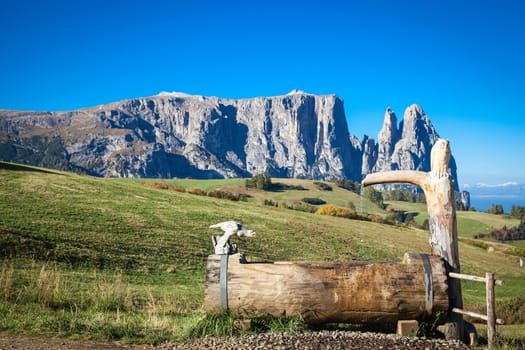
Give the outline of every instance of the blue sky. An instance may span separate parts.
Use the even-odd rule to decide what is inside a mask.
[[[169,91],[234,98],[281,95],[297,88],[315,94],[336,94],[344,100],[350,132],[360,138],[365,134],[376,137],[381,127],[385,109],[390,105],[400,120],[407,105],[418,103],[427,113],[441,137],[449,139],[458,167],[460,186],[477,182],[496,184],[511,181],[525,182],[525,113],[522,107],[525,97],[525,1],[515,0],[398,1],[270,0],[239,1],[73,0],[0,0],[0,108],[31,110],[68,110]]]

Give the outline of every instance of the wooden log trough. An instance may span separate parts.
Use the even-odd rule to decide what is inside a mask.
[[[448,166],[451,155],[449,141],[439,138],[431,149],[431,172],[402,170],[368,174],[362,181],[362,187],[388,183],[408,183],[420,187],[425,194],[428,207],[430,256],[422,254],[405,254],[402,263],[356,262],[295,262],[249,263],[240,255],[236,254],[236,247],[228,243],[228,238],[235,234],[239,236],[254,236],[255,232],[244,229],[240,223],[229,221],[210,226],[225,230],[224,238],[214,240],[215,254],[208,257],[204,309],[209,313],[228,310],[238,317],[249,318],[260,315],[285,316],[300,316],[308,323],[314,324],[331,323],[394,323],[401,320],[422,320],[441,311],[444,316],[440,321],[445,321],[444,333],[447,339],[465,339],[462,315],[451,310],[462,309],[461,285],[459,279],[447,278],[448,273],[460,273],[460,266],[457,236],[454,185]]]
[[[301,316],[308,324],[337,323],[394,323],[400,320],[421,320],[439,311],[444,313],[448,312],[449,303],[447,273],[443,259],[437,256],[406,253],[401,263],[387,262],[294,262],[248,263],[241,254],[225,255],[212,255],[208,256],[204,308],[208,314],[228,310],[238,317],[247,318],[266,315],[278,317]]]

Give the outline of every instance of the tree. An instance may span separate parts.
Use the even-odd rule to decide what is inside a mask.
[[[519,237],[519,239],[525,239],[525,217],[524,215],[521,219],[519,226],[517,228],[518,233]]]
[[[258,174],[251,178],[252,179],[247,179],[245,182],[245,186],[248,188],[256,188],[262,190],[266,190],[270,189],[272,185],[271,178],[270,176],[267,176],[263,174]]]
[[[382,192],[378,191],[371,187],[369,187],[365,189],[364,193],[364,197],[370,201],[374,203],[379,207],[382,208],[384,203],[383,202]]]
[[[503,206],[500,204],[492,204],[490,209],[487,210],[487,212],[491,214],[500,215],[504,214]]]
[[[516,218],[521,219],[525,217],[525,207],[523,206],[515,206],[514,204],[511,208],[511,210],[510,215]]]
[[[335,182],[337,186],[358,194],[360,193],[361,187],[360,183],[354,182],[350,180],[337,180]]]

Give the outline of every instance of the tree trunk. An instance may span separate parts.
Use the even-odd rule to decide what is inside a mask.
[[[388,183],[410,183],[421,187],[425,193],[429,222],[429,241],[432,254],[442,257],[445,261],[448,272],[460,273],[460,266],[457,235],[457,228],[455,206],[455,195],[452,181],[448,175],[440,176],[434,171],[425,172],[405,170],[407,171],[393,171],[368,174],[362,182],[363,186]],[[462,316],[451,312],[452,308],[463,308],[462,299],[461,285],[459,280],[451,278],[449,282],[449,297],[450,309],[448,313],[447,339],[464,339],[463,324]]]

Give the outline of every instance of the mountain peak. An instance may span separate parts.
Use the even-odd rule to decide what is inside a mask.
[[[426,116],[424,111],[420,105],[416,104],[413,104],[406,108],[404,115],[404,119],[416,119],[421,117]]]
[[[305,95],[310,95],[310,94],[305,92],[305,91],[297,89],[294,89],[290,91],[287,95],[303,95],[307,94]]]
[[[182,92],[175,92],[177,91],[169,92],[163,91],[158,94],[155,96],[159,96],[180,97],[189,97],[196,96]]]

